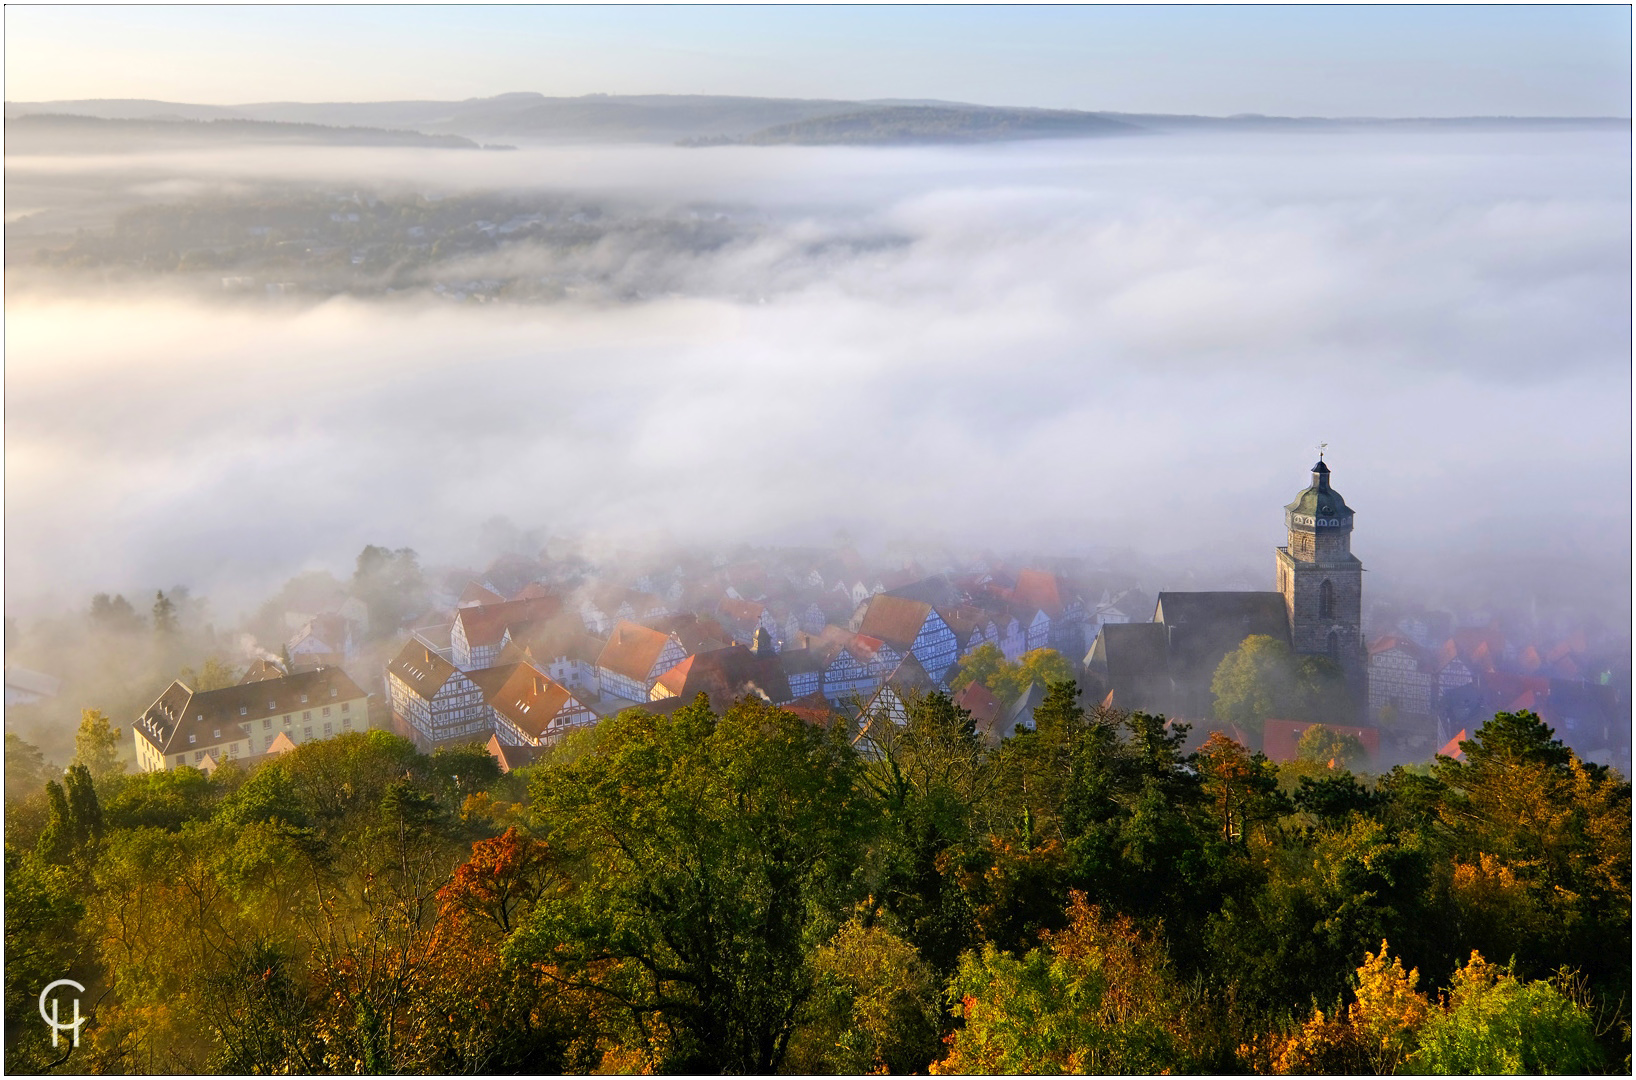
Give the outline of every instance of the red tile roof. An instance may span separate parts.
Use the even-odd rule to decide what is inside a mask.
[[[904,653],[910,649],[933,609],[929,604],[882,593],[870,598],[859,631],[863,635],[877,638]]]
[[[671,636],[628,621],[622,621],[617,624],[597,659],[597,666],[638,681],[646,681]]]
[[[1049,572],[1027,569],[1019,570],[1016,584],[1011,591],[1011,600],[1020,607],[1041,610],[1054,619],[1062,615],[1064,610],[1056,577]]]
[[[555,595],[536,599],[500,602],[476,607],[462,608],[455,618],[463,627],[468,644],[472,647],[498,645],[510,624],[549,618],[561,609],[561,599]]]
[[[1320,725],[1309,722],[1274,719],[1267,719],[1263,727],[1263,751],[1271,761],[1282,763],[1297,760],[1297,745],[1301,736],[1309,727],[1320,726],[1339,733],[1357,736],[1371,758],[1379,752],[1379,733],[1376,728],[1326,723]]]
[[[457,607],[469,605],[483,605],[499,603],[505,600],[503,596],[477,581],[472,579],[466,586],[457,599]]]
[[[1449,757],[1462,762],[1466,758],[1459,744],[1469,739],[1466,729],[1461,729],[1450,741],[1437,751],[1437,755]]]

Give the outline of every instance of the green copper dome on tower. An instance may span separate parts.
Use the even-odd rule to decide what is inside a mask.
[[[1312,468],[1312,484],[1298,494],[1295,500],[1285,507],[1287,524],[1291,528],[1351,528],[1353,512],[1341,495],[1329,485],[1330,470],[1321,458]]]

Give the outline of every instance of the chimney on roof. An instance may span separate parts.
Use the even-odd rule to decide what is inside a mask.
[[[545,689],[544,679],[536,674],[533,681],[534,691],[534,695],[540,695],[544,693]]]
[[[432,660],[432,652],[428,646],[424,651],[425,655],[425,662],[429,665]]]

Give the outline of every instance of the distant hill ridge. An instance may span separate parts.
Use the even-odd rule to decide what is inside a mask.
[[[1212,130],[1221,132],[1275,130],[1293,133],[1358,130],[1630,129],[1629,118],[1582,117],[1346,118],[1245,116],[1222,117],[1000,107],[928,100],[861,101],[689,95],[589,95],[567,98],[520,92],[459,101],[400,101],[349,103],[268,103],[222,106],[130,99],[6,103],[6,120],[49,113],[146,123],[258,123],[383,132],[399,139],[510,137],[543,140],[677,142],[689,145],[853,144],[880,145],[1122,135]],[[225,135],[281,137],[271,130],[227,127],[209,130]],[[384,144],[354,133],[354,144]],[[395,145],[467,145],[463,143],[404,142]],[[307,132],[314,138],[332,139],[329,133]]]
[[[68,149],[116,149],[139,144],[212,141],[224,138],[257,142],[360,146],[419,146],[452,149],[480,149],[479,144],[466,137],[450,134],[432,135],[414,131],[226,118],[202,119],[180,118],[111,118],[65,113],[40,113],[6,117],[6,149],[23,152]]]

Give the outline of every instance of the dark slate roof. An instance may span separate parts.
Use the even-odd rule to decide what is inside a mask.
[[[1162,675],[1168,673],[1168,634],[1165,625],[1154,623],[1111,623],[1103,625],[1099,637],[1100,647],[1095,658],[1099,665],[1105,664],[1107,673],[1110,677]]]
[[[1275,592],[1247,592],[1160,592],[1153,621],[1169,628],[1169,655],[1171,674],[1179,678],[1206,678],[1213,674],[1222,657],[1240,645],[1247,636],[1266,635],[1287,643],[1289,639],[1287,608],[1282,594]]]

